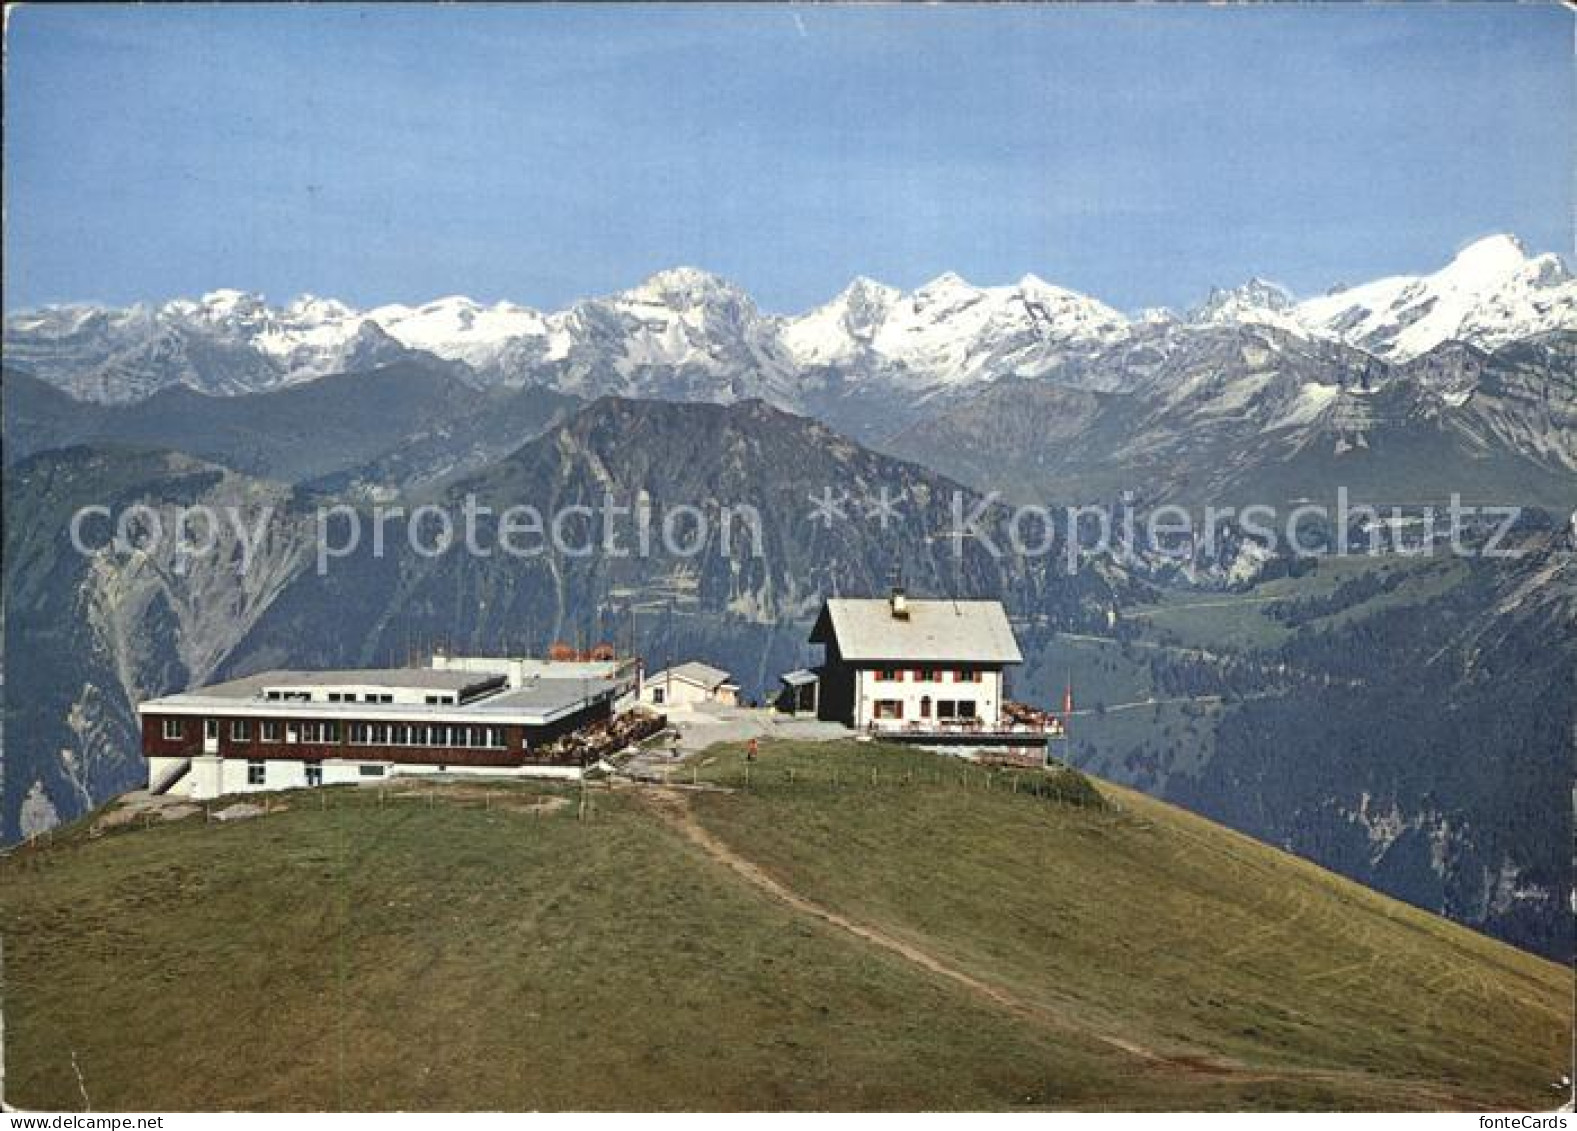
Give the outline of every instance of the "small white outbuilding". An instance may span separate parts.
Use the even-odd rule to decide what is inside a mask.
[[[673,666],[645,677],[642,682],[641,702],[657,708],[692,706],[707,703],[713,703],[730,706],[737,705],[739,688],[728,672],[704,663],[692,661]]]

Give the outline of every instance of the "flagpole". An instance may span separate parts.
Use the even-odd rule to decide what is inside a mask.
[[[1065,743],[1065,755],[1071,755],[1071,719],[1073,711],[1073,693],[1071,671],[1071,667],[1068,672],[1064,691],[1061,716],[1062,726],[1061,740]],[[1052,761],[1051,742],[1048,741],[1046,751],[1046,766],[1050,766]],[[1070,757],[1065,757],[1064,761],[1071,761]]]

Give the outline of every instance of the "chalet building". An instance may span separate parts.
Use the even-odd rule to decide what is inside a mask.
[[[579,777],[584,767],[556,740],[612,715],[619,699],[632,696],[639,669],[635,663],[567,664],[530,660],[438,658],[430,668],[332,671],[271,671],[147,701],[138,706],[151,790],[202,799],[233,793],[372,781],[401,774]]]
[[[699,662],[686,662],[647,676],[643,679],[640,696],[642,702],[661,709],[711,703],[733,706],[738,704],[739,687],[727,671]]]
[[[1025,738],[1004,714],[1005,668],[1024,662],[1003,606],[995,601],[912,600],[898,587],[885,599],[831,599],[825,602],[809,639],[825,649],[815,693],[818,717],[898,739],[988,744],[997,741],[1023,745]]]

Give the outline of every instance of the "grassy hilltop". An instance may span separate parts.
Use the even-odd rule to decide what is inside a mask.
[[[385,797],[365,788],[285,795],[270,816],[220,825],[196,815],[168,823],[93,828],[102,813],[0,863],[9,1103],[27,1107],[101,1110],[239,1108],[1552,1108],[1569,1055],[1572,1015],[1568,970],[1400,904],[1168,805],[1074,775],[985,770],[928,754],[882,746],[766,744],[747,785],[737,751],[712,751],[692,772],[727,791],[594,789],[584,821],[576,795],[533,786],[441,787]]]

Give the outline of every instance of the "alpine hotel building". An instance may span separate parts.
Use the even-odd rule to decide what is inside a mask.
[[[271,671],[143,702],[138,708],[151,791],[203,799],[234,793],[362,782],[403,774],[578,777],[583,770],[576,758],[555,751],[552,740],[612,715],[616,700],[635,694],[639,668],[630,664],[439,658],[428,668],[302,672]]]

